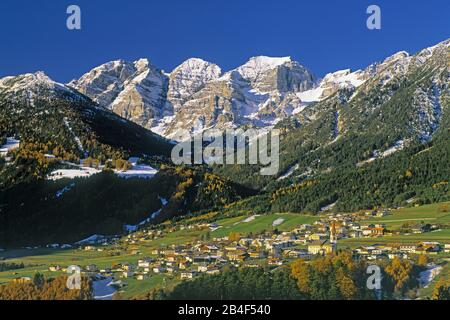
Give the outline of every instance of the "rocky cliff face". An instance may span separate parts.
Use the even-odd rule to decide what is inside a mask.
[[[155,121],[164,116],[166,112],[165,107],[168,88],[168,80],[166,75],[160,70],[155,67],[146,59],[141,59],[134,62],[127,62],[122,60],[112,61],[95,68],[81,77],[79,80],[74,80],[68,85],[88,96],[96,102],[110,109],[121,116],[148,128],[154,126]]]
[[[145,58],[135,62],[114,61],[95,68],[77,80],[72,81],[69,85],[90,97],[95,101],[118,114],[169,138],[175,138],[181,129],[196,132],[212,127],[220,129],[246,125],[251,126],[271,126],[288,117],[294,115],[301,119],[309,118],[315,112],[308,109],[312,105],[333,95],[340,90],[363,93],[379,87],[382,99],[375,103],[382,104],[390,98],[389,92],[395,92],[390,87],[421,66],[432,56],[448,47],[448,40],[433,47],[428,48],[413,56],[403,51],[396,53],[381,62],[375,63],[362,70],[353,71],[349,69],[329,73],[322,80],[315,79],[309,70],[289,57],[276,58],[264,56],[250,58],[246,63],[233,70],[223,73],[218,65],[196,58],[188,59],[173,70],[170,74],[166,74],[152,65]]]
[[[215,64],[196,58],[192,58],[187,60],[177,67],[173,71],[169,76],[169,83],[168,102],[172,104],[174,110],[179,110],[187,100],[191,99],[191,96],[203,88],[205,84],[220,77],[221,73],[221,69]]]
[[[210,127],[225,128],[247,124],[256,126],[272,124],[292,113],[301,103],[296,93],[310,89],[314,86],[315,80],[312,74],[297,62],[288,57],[284,58],[274,58],[261,56],[252,58],[245,64],[224,74],[217,65],[197,58],[188,59],[176,68],[169,74],[165,74],[153,66],[145,59],[131,63],[120,60],[107,63],[92,70],[77,80],[72,81],[69,85],[90,97],[95,101],[122,116],[168,137],[174,137],[181,128],[194,132]]]

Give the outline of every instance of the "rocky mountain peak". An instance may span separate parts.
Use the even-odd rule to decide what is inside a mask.
[[[292,62],[291,57],[275,57],[261,56],[257,56],[249,59],[245,64],[241,66],[236,69],[245,79],[252,80],[257,80],[258,76],[270,70],[272,70],[282,65],[287,63]]]
[[[64,91],[71,92],[71,90],[63,84],[58,83],[54,81],[47,75],[42,71],[36,71],[38,72],[24,74],[15,76],[11,76],[0,79],[0,92],[10,93],[14,93],[22,91],[25,91],[29,93],[35,93],[39,92],[43,90],[50,92],[57,92]]]
[[[240,73],[245,80],[249,81],[254,90],[261,93],[274,92],[276,91],[281,93],[291,91],[298,92],[310,89],[314,83],[314,77],[308,70],[299,63],[290,57],[276,57],[258,56],[252,58],[246,63],[235,70]]]
[[[169,84],[168,99],[175,105],[175,109],[181,106],[181,104],[193,94],[201,89],[208,82],[219,78],[222,72],[219,66],[210,62],[208,62],[198,58],[192,58],[185,61],[171,72],[169,76]]]
[[[116,60],[95,68],[70,84],[75,88],[120,115],[166,136],[181,128],[191,130],[191,128],[250,125],[271,125],[288,116],[300,113],[313,103],[323,100],[342,89],[355,91],[353,98],[358,93],[379,85],[387,88],[391,84],[397,86],[400,80],[411,72],[411,66],[419,67],[433,56],[443,57],[441,48],[446,49],[450,42],[447,40],[435,46],[425,49],[413,56],[404,51],[399,51],[380,62],[374,63],[362,70],[343,69],[327,74],[323,79],[317,80],[309,70],[290,57],[254,56],[241,66],[224,73],[218,65],[198,58],[190,58],[182,63],[169,73],[165,73],[153,65],[146,59],[140,59],[134,62]],[[442,62],[436,62],[436,66],[443,66]]]

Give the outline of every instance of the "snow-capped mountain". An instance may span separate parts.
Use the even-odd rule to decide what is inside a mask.
[[[42,73],[30,74],[14,77],[7,77],[0,80],[0,88],[8,87],[13,91],[24,85],[40,84],[56,91],[70,93],[80,92],[104,107],[125,118],[166,137],[177,140],[181,129],[196,132],[209,128],[232,128],[247,125],[259,127],[272,126],[289,117],[294,116],[304,122],[317,117],[316,113],[321,111],[311,107],[341,91],[351,92],[351,99],[359,97],[376,89],[380,96],[370,103],[359,104],[360,112],[369,113],[390,99],[398,86],[417,70],[425,65],[436,65],[440,59],[445,59],[449,41],[448,40],[410,56],[406,51],[397,52],[381,62],[374,63],[362,70],[353,71],[348,69],[331,72],[321,79],[316,79],[311,72],[298,62],[289,57],[275,57],[259,56],[250,58],[246,63],[232,70],[224,72],[216,64],[197,58],[187,59],[170,73],[166,73],[154,66],[146,58],[131,62],[119,60],[106,63],[91,70],[80,78],[65,85],[54,82]],[[442,85],[431,85],[435,89],[425,88],[417,88],[414,98],[419,116],[410,121],[417,122],[424,139],[429,139],[440,113],[436,97],[442,90]]]
[[[100,104],[110,109],[121,116],[145,127],[149,128],[153,126],[155,121],[163,117],[165,110],[168,82],[167,76],[160,70],[155,67],[146,59],[141,59],[132,63],[121,60],[110,62],[96,68],[84,75],[78,80],[74,80],[68,85],[74,88],[85,94]]]
[[[178,129],[197,131],[212,126],[220,128],[245,124],[260,125],[272,124],[290,114],[301,102],[294,94],[313,88],[315,79],[312,74],[304,67],[289,57],[275,58],[260,56],[251,58],[247,63],[223,74],[219,66],[197,58],[188,59],[173,70],[170,74],[166,74],[153,66],[144,59],[131,63],[120,60],[107,63],[92,70],[77,80],[72,81],[69,85],[122,116],[165,136],[174,137]]]
[[[65,153],[81,159],[93,155],[101,148],[139,155],[146,154],[169,155],[170,145],[167,140],[132,122],[126,120],[99,104],[94,102],[88,97],[70,86],[55,82],[44,73],[40,71],[39,72],[7,77],[0,79],[0,133],[9,137],[16,137],[23,141],[36,143],[47,144],[47,149],[56,146],[63,149]]]
[[[25,99],[28,103],[33,104],[34,98],[36,96],[47,96],[49,93],[53,96],[59,96],[63,95],[68,96],[75,100],[85,100],[86,98],[77,91],[72,89],[64,84],[58,83],[49,78],[44,72],[40,71],[34,73],[29,73],[17,76],[10,76],[0,79],[0,92],[10,98],[16,100]]]
[[[205,84],[220,77],[222,72],[218,65],[196,58],[192,58],[187,60],[173,70],[169,75],[169,79],[168,102],[171,103],[174,110],[178,110],[192,95],[204,87]]]
[[[165,73],[145,59],[129,62],[118,60],[100,66],[67,85],[55,82],[42,72],[27,74],[0,79],[0,141],[10,160],[0,159],[0,188],[14,186],[47,177],[54,167],[91,159],[92,164],[127,159],[132,156],[165,164],[173,145],[149,130],[177,140],[179,128],[195,132],[210,128],[223,128],[243,126],[274,126],[280,129],[280,169],[275,176],[259,176],[259,165],[213,166],[210,171],[261,193],[256,201],[245,203],[265,212],[316,212],[333,203],[341,211],[359,210],[382,205],[400,205],[412,197],[429,201],[448,201],[450,102],[449,39],[412,55],[402,51],[360,70],[338,70],[318,80],[303,66],[289,58],[254,57],[240,67],[224,72],[217,65],[196,58],[185,61],[170,73]],[[136,190],[147,190],[137,181],[130,181],[125,192],[118,188],[110,199],[123,199],[116,211],[120,221],[128,221],[128,206],[132,202],[134,223],[157,209],[148,207],[148,203],[159,202],[157,196],[163,188],[161,182],[168,178],[176,193],[179,180],[170,174],[155,180],[155,196],[135,205]],[[49,231],[64,223],[47,214],[54,204],[42,204],[43,195],[37,193],[35,202],[31,203],[21,191],[17,201],[9,205],[10,215],[16,217],[16,209],[31,220],[20,220],[20,225],[33,227],[39,224],[42,214],[49,218]],[[92,200],[102,205],[101,210],[85,210],[72,225],[83,227],[92,214],[96,222],[111,218],[109,203],[98,200],[96,192],[69,192],[62,197],[69,200],[62,211],[74,207],[70,197],[87,194],[79,203]],[[96,190],[107,190],[111,183],[93,178],[85,183],[96,182]],[[194,178],[192,194],[203,194]],[[62,184],[52,191],[53,196],[68,188]],[[308,180],[307,189],[298,187]],[[168,188],[164,198],[173,193]],[[61,229],[61,236],[69,229]],[[90,229],[89,234],[100,232]],[[169,171],[173,166],[163,166]]]

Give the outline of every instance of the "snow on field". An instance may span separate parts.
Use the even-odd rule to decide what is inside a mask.
[[[422,286],[426,288],[430,283],[442,270],[442,266],[438,266],[435,265],[431,266],[426,270],[420,273],[419,276],[420,282]]]
[[[79,241],[74,244],[90,244],[97,243],[97,242],[106,238],[105,236],[101,235],[93,234],[95,235],[93,235],[89,237]]]
[[[115,174],[120,177],[125,178],[131,178],[135,177],[144,178],[153,178],[158,171],[150,166],[144,165],[132,165],[132,166],[129,170],[125,171],[119,171],[115,170]]]
[[[134,177],[145,178],[153,178],[154,176],[158,171],[150,166],[146,165],[140,165],[136,163],[140,160],[139,159],[138,157],[131,157],[127,160],[131,163],[131,167],[129,170],[125,171],[120,171],[116,170],[114,171],[117,176],[124,178],[130,178]]]
[[[76,164],[68,162],[63,161],[62,163],[68,165],[73,166],[73,169],[59,169],[52,172],[48,175],[47,179],[52,180],[58,180],[64,178],[69,178],[71,179],[81,177],[89,177],[93,175],[101,172],[104,166],[100,166],[97,170],[97,168],[86,167]],[[114,170],[114,173],[119,177],[127,179],[137,177],[146,179],[153,178],[158,171],[152,167],[147,165],[138,165],[137,162],[139,158],[130,158],[129,161],[131,163],[131,167],[129,170],[125,171]],[[83,163],[83,159],[79,162]]]
[[[235,222],[233,225],[237,225],[241,223],[246,223],[254,221],[256,217],[260,216],[258,215],[254,215],[250,216],[243,220]]]
[[[11,150],[13,150],[19,148],[20,142],[20,140],[17,140],[11,137],[8,137],[5,144],[0,147],[0,155],[5,155]]]
[[[273,227],[275,227],[280,225],[286,220],[282,218],[277,218],[279,219],[274,220],[272,224]]]
[[[326,211],[332,210],[335,207],[336,203],[335,201],[334,203],[332,203],[321,208],[320,209],[321,212]]]
[[[81,177],[89,177],[97,173],[101,172],[101,170],[93,168],[87,167],[78,167],[80,168],[72,169],[59,169],[52,172],[48,175],[47,179],[52,180],[57,180],[65,178],[69,178],[71,179]]]
[[[106,277],[108,278],[103,278],[99,280],[93,281],[93,290],[94,300],[112,300],[113,296],[116,291],[116,289],[111,284],[113,280],[112,277]]]
[[[256,219],[255,218],[259,216],[260,215],[253,215],[243,220],[242,222],[247,223],[252,221]]]

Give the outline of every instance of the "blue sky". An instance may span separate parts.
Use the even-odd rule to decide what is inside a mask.
[[[335,70],[346,68],[358,69],[398,51],[403,50],[413,53],[425,47],[433,45],[450,37],[450,0],[411,1],[403,0],[361,0],[321,1],[279,0],[275,1],[247,0],[132,0],[124,1],[106,0],[0,0],[0,76],[43,70],[56,81],[65,82],[81,75],[97,65],[119,58],[130,60],[146,57],[155,65],[167,71],[171,70],[187,58],[198,57],[218,64],[224,71],[236,67],[255,55],[291,56],[319,76]],[[69,31],[66,27],[66,7],[71,4],[79,5],[82,12],[82,31]],[[368,30],[366,26],[366,8],[371,4],[380,5],[382,14],[382,30]]]

